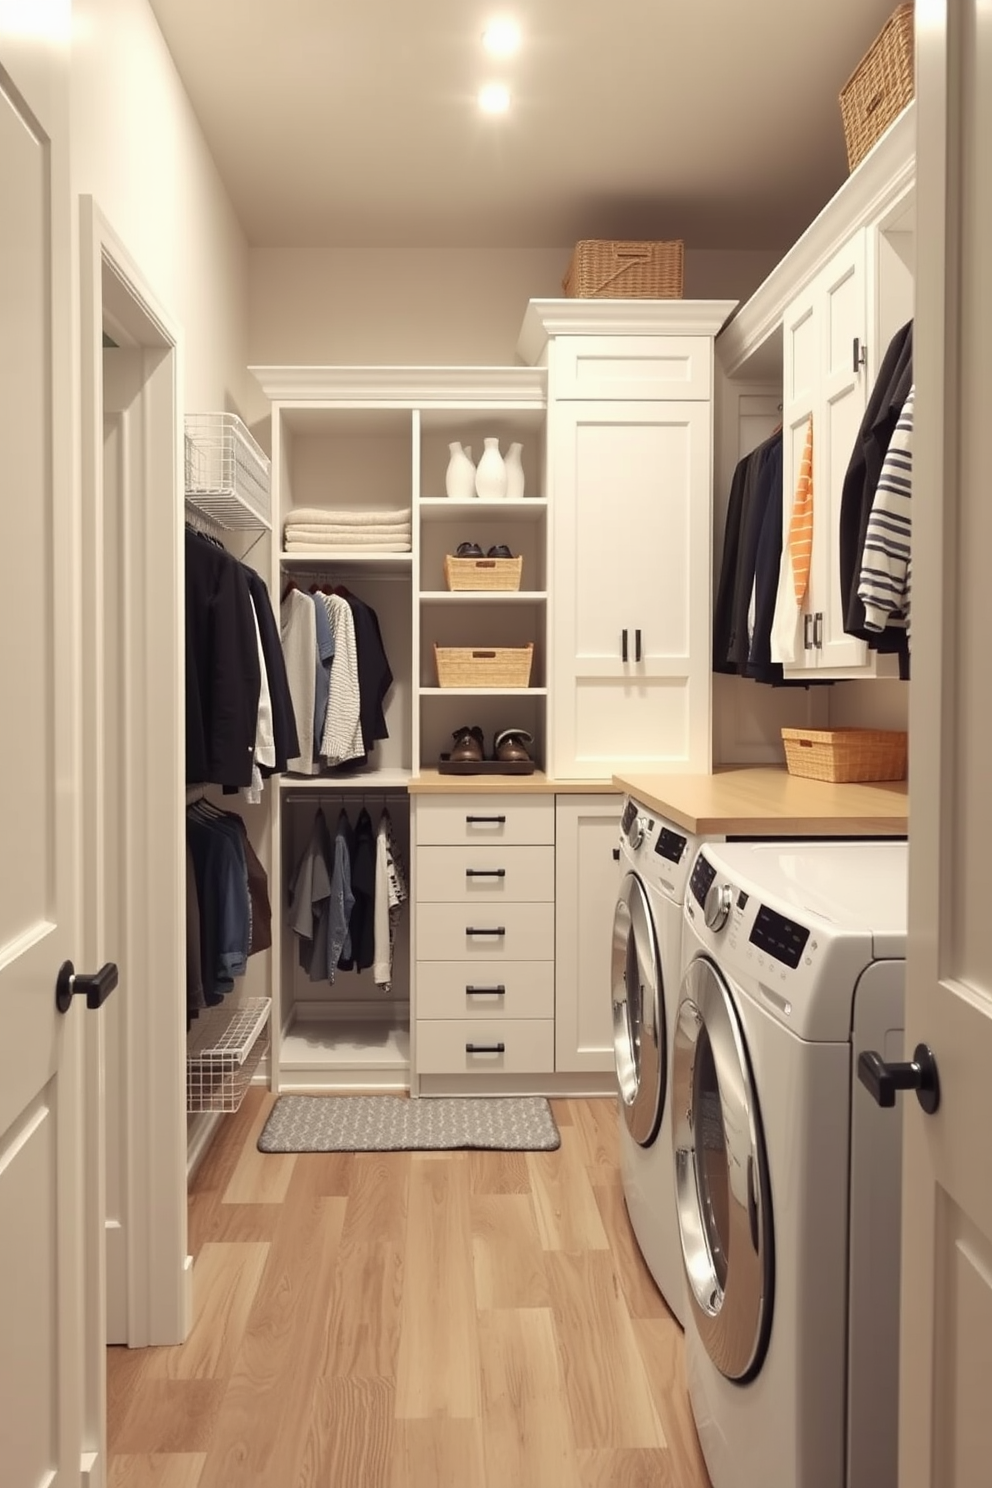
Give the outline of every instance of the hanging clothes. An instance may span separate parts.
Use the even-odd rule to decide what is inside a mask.
[[[317,809],[307,845],[293,872],[288,885],[290,927],[298,939],[300,964],[314,982],[323,981],[326,967],[327,923],[331,891],[332,859],[331,843],[323,810]]]
[[[895,624],[905,627],[907,648],[911,643],[910,619],[912,527],[911,521],[913,424],[915,388],[911,388],[901,413],[884,459],[868,523],[857,594],[865,609],[865,626],[870,632],[881,632]]]
[[[375,958],[376,839],[370,815],[366,807],[361,808],[351,839],[351,863],[350,882],[353,895],[353,906],[349,923],[349,945],[347,954],[343,951],[338,963],[339,969],[363,971],[373,965]]]
[[[800,630],[811,565],[814,516],[813,459],[813,418],[809,416],[790,517],[788,537],[783,547],[770,641],[771,661],[783,664],[795,663],[801,643]]]
[[[384,992],[391,991],[393,958],[396,928],[403,904],[408,896],[406,876],[398,849],[388,809],[383,808],[376,837],[376,872],[374,914],[374,961],[373,974],[376,985]]]
[[[186,762],[186,782],[212,782],[235,789],[252,783],[261,677],[258,644],[249,588],[242,566],[218,544],[187,528],[185,539]]]
[[[346,600],[351,610],[354,624],[360,701],[360,727],[364,757],[370,754],[376,742],[389,737],[384,714],[384,701],[394,680],[383,643],[378,617],[374,609],[343,588],[337,591]]]
[[[880,651],[908,653],[905,633],[890,628],[879,633],[866,626],[864,605],[858,593],[867,530],[884,458],[913,383],[913,324],[911,320],[897,332],[888,347],[866,409],[844,481],[840,513],[840,591],[846,632],[868,642]]]
[[[334,635],[323,599],[323,595],[318,592],[309,596],[314,607],[316,653],[315,658],[315,701],[314,706],[313,747],[314,763],[318,764],[330,689],[330,673],[335,651]]]
[[[254,569],[242,564],[257,619],[266,674],[272,715],[272,736],[275,759],[271,769],[263,762],[259,762],[262,776],[286,770],[289,759],[295,757],[300,749],[293,706],[279,630],[268,589],[263,579]]]
[[[311,599],[292,582],[283,596],[280,609],[281,642],[296,728],[298,753],[288,759],[288,768],[297,773],[309,775],[316,773],[314,763],[314,720],[317,646],[314,607]]]
[[[325,607],[334,641],[334,660],[331,668],[329,694],[323,733],[319,753],[326,763],[333,766],[357,762],[364,757],[361,730],[361,698],[354,618],[348,601],[336,593],[322,593],[320,597]]]
[[[233,988],[235,979],[245,974],[248,957],[271,946],[271,911],[266,874],[250,843],[244,823],[238,814],[223,812],[204,800],[187,807],[187,1010],[218,1004]],[[199,979],[192,968],[194,957],[199,962]]]
[[[776,467],[780,485],[782,436],[779,430],[738,463],[732,485],[725,532],[724,547],[714,620],[713,671],[746,675],[751,643],[749,616],[755,583],[759,542],[769,500],[775,488]]]

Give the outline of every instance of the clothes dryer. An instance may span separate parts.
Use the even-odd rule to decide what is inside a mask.
[[[898,1110],[882,1110],[855,1078],[858,1055],[870,1047],[898,1060],[902,1043],[908,844],[823,842],[705,845],[696,856],[685,906],[684,964],[673,1056],[674,1166],[687,1303],[686,1366],[691,1406],[714,1488],[896,1488],[897,1430],[901,1128]]]
[[[682,948],[683,906],[691,863],[702,840],[633,798],[626,799],[621,820],[620,860],[624,870],[614,917],[612,961],[613,1028],[618,1086],[620,1169],[627,1210],[637,1242],[655,1282],[677,1320],[684,1324],[684,1285],[676,1212],[670,1117],[671,1035],[677,1010]]]

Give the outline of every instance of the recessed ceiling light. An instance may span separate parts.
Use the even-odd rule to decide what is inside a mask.
[[[505,18],[498,18],[489,23],[482,35],[483,45],[492,56],[505,57],[513,55],[520,46],[520,29],[515,21]]]
[[[504,85],[497,83],[490,83],[480,89],[478,96],[479,107],[484,113],[497,114],[505,113],[509,107],[509,91]]]

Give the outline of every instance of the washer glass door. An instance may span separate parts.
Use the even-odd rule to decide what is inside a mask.
[[[773,1246],[768,1168],[756,1096],[739,1017],[727,985],[715,964],[703,955],[691,961],[683,979],[674,1043],[673,1080],[673,1134],[678,1212],[688,1296],[696,1326],[714,1364],[727,1378],[744,1383],[760,1370],[770,1333],[773,1289]]]
[[[629,871],[623,880],[615,912],[612,948],[612,994],[615,1058],[622,1107],[626,1124],[633,1138],[642,1146],[650,1145],[657,1136],[666,1093],[667,1050],[661,965],[647,894],[637,874]]]

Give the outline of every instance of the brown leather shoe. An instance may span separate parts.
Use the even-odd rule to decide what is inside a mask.
[[[494,736],[493,746],[494,758],[501,761],[532,761],[526,746],[534,744],[533,737],[526,729],[510,728],[501,731]]]
[[[484,745],[484,736],[482,730],[479,726],[465,726],[455,730],[452,736],[454,743],[449,758],[453,762],[481,761],[483,757]]]

